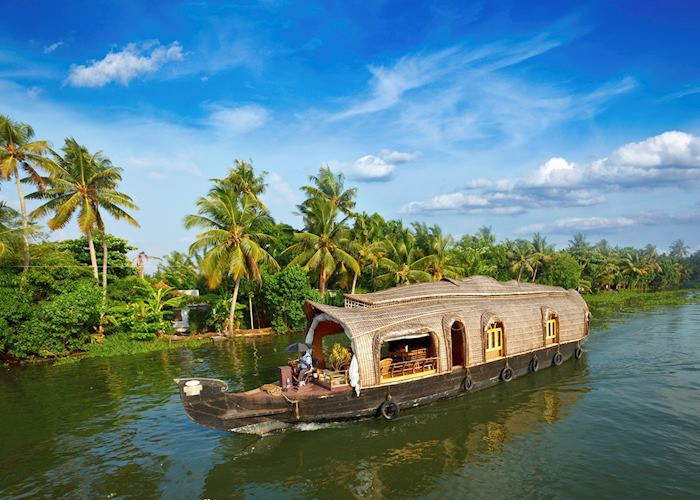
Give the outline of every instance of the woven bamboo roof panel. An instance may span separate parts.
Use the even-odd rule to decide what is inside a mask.
[[[492,278],[484,276],[473,276],[460,280],[446,279],[436,282],[412,284],[366,294],[345,294],[346,304],[351,307],[374,307],[412,301],[420,301],[433,298],[467,297],[512,295],[519,295],[565,293],[564,288],[528,283],[520,283],[514,280],[506,282],[500,282]]]

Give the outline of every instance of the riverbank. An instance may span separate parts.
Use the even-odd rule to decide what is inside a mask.
[[[673,305],[680,306],[690,302],[700,301],[700,294],[697,289],[684,289],[680,290],[645,292],[626,290],[603,292],[583,296],[589,307],[594,322],[602,321],[617,313],[631,313],[641,310],[651,309],[656,307]]]

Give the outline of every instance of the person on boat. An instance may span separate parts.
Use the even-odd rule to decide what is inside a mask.
[[[311,350],[307,350],[304,354],[300,355],[297,361],[298,361],[299,372],[298,373],[297,378],[300,383],[305,382],[306,376],[313,371],[313,362],[311,354]]]

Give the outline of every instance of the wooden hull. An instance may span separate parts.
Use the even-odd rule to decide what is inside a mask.
[[[212,428],[239,432],[264,433],[304,422],[322,422],[350,420],[377,416],[383,402],[390,398],[402,410],[427,404],[443,399],[460,396],[501,383],[501,373],[506,365],[506,359],[500,359],[469,368],[469,374],[473,385],[468,391],[463,388],[467,370],[459,367],[447,373],[362,389],[359,398],[352,389],[334,390],[289,391],[272,395],[259,390],[237,393],[226,392],[228,387],[224,381],[213,379],[197,379],[200,383],[199,394],[188,394],[187,382],[195,379],[175,379],[185,410],[190,419],[198,423]],[[572,342],[506,358],[515,378],[531,373],[531,360],[536,355],[539,362],[539,369],[553,367],[555,354],[560,351],[563,362],[573,357],[580,342]]]

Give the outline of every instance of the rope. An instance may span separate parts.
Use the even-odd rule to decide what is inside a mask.
[[[272,396],[277,396],[281,395],[287,402],[295,406],[295,415],[297,420],[300,420],[299,401],[297,400],[293,400],[287,397],[283,392],[281,387],[274,384],[265,384],[260,387],[260,390],[266,392]]]

